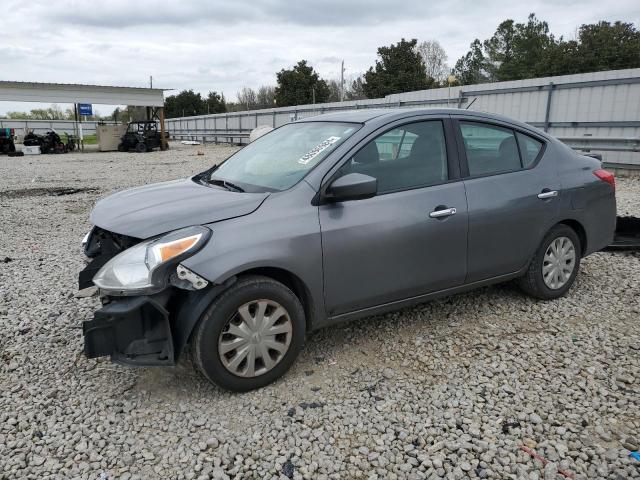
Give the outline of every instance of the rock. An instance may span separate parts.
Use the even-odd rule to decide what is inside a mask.
[[[532,413],[529,417],[530,422],[534,424],[538,424],[542,423],[542,418],[538,415],[536,413]]]
[[[155,456],[152,452],[145,450],[143,450],[142,455],[145,460],[150,460],[148,461],[155,460]]]

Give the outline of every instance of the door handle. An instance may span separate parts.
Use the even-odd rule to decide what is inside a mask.
[[[441,218],[450,216],[456,214],[457,212],[456,208],[445,208],[447,209],[436,210],[432,211],[429,215],[430,218]]]
[[[545,189],[544,190],[536,196],[540,199],[547,199],[558,196],[558,191]]]

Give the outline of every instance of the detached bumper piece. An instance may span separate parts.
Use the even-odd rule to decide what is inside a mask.
[[[142,296],[138,297],[113,299],[110,303],[94,313],[94,319],[83,323],[84,343],[84,351],[87,358],[92,358],[109,355],[114,362],[132,365],[146,366],[155,365],[175,365],[174,348],[168,311],[165,309],[166,297],[155,298],[155,297]]]
[[[630,249],[640,249],[640,217],[625,216],[627,217],[617,217],[616,229],[613,242],[610,246],[610,248]]]

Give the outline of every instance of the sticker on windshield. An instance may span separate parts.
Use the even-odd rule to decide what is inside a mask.
[[[332,136],[322,142],[304,155],[297,162],[305,166],[307,164],[323,151],[333,144],[337,142],[342,137]]]

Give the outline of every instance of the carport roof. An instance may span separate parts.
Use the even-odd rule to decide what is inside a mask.
[[[163,92],[171,89],[109,86],[97,85],[51,83],[10,81],[0,81],[0,101],[10,101],[52,103],[81,103],[159,107],[164,105],[164,99]]]

